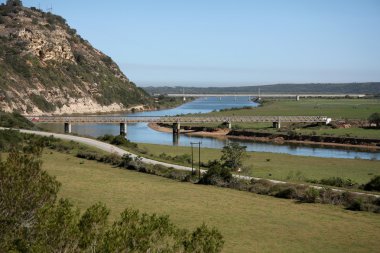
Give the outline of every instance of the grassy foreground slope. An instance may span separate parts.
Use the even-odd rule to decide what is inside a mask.
[[[123,210],[129,206],[144,212],[168,214],[175,223],[183,227],[192,228],[203,221],[210,225],[216,226],[222,233],[226,241],[223,252],[376,252],[380,246],[378,235],[380,231],[380,222],[379,215],[370,213],[346,211],[340,207],[317,204],[298,204],[291,201],[258,195],[251,193],[221,188],[183,183],[160,177],[114,168],[108,165],[79,159],[69,155],[46,151],[43,157],[44,167],[51,175],[55,175],[62,184],[61,195],[70,199],[83,209],[95,202],[102,201],[112,210],[111,216],[112,220]]]
[[[346,179],[350,179],[358,183],[366,183],[375,175],[380,175],[380,161],[372,160],[350,159],[325,158],[301,156],[295,156],[286,154],[282,154],[258,152],[247,152],[248,155],[244,161],[243,166],[249,168],[248,175],[258,177],[272,179],[292,181],[303,181],[306,179],[314,179],[318,180],[333,177],[340,177]],[[176,147],[163,145],[139,143],[139,148],[152,155],[156,158],[160,159],[160,154],[164,153],[168,156],[172,157],[191,154],[191,147]],[[221,156],[221,149],[202,148],[201,157],[201,161],[206,162],[210,160],[219,159]],[[198,150],[194,151],[196,163],[198,160]],[[185,163],[184,165],[190,166],[191,164]]]

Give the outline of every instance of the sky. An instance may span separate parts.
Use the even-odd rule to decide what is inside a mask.
[[[35,6],[45,10],[52,6],[54,14],[62,15],[72,27],[95,47],[112,57],[129,79],[141,86],[177,85],[194,86],[218,86],[251,85],[279,83],[354,82],[380,81],[380,0],[204,0],[111,0],[105,1],[91,0],[22,0],[25,6]]]

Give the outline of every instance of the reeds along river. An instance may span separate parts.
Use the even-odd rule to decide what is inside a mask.
[[[215,148],[221,148],[229,142],[237,142],[246,146],[248,151],[280,153],[302,156],[306,156],[353,159],[367,159],[380,160],[380,152],[367,152],[341,148],[329,148],[296,144],[298,145],[264,143],[260,143],[251,141],[215,138],[209,137],[200,137],[181,135],[177,144],[173,144],[173,138],[171,133],[158,132],[148,127],[147,123],[137,123],[135,124],[128,124],[128,130],[127,139],[136,142],[169,145],[190,146],[190,142],[202,142],[202,147]],[[207,113],[216,110],[226,109],[236,107],[241,107],[250,106],[255,107],[257,104],[249,100],[249,97],[223,97],[221,100],[217,97],[210,97],[208,98],[201,98],[182,105],[176,108],[164,110],[156,111],[141,112],[132,114],[138,116],[162,116],[166,115],[171,116],[180,114],[197,113]],[[79,124],[71,126],[73,133],[96,137],[106,134],[110,134],[115,135],[119,134],[119,126],[110,124]],[[54,132],[63,132],[63,128],[62,124],[50,124],[45,126]]]

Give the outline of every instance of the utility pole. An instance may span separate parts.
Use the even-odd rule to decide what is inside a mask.
[[[192,158],[191,162],[192,166],[191,174],[193,175],[194,173],[193,169],[194,171],[194,158],[193,147],[193,143],[191,143],[191,154]]]
[[[201,156],[200,158],[201,155],[200,146],[202,142],[197,143],[199,144],[199,174],[198,177],[200,181],[201,175]]]
[[[194,167],[193,163],[194,159],[193,150],[193,145],[198,145],[199,156],[198,159],[199,157],[198,168],[198,176],[200,180],[201,174],[201,159],[200,161],[201,155],[201,146],[202,142],[191,142],[190,145],[191,143],[192,153],[192,175],[193,173],[193,165]]]

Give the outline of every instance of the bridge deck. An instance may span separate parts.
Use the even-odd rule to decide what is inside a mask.
[[[30,121],[44,123],[63,123],[67,122],[74,123],[137,123],[141,122],[150,123],[202,123],[229,122],[233,123],[235,122],[246,123],[253,122],[251,123],[260,122],[303,122],[308,123],[329,122],[330,119],[325,116],[242,116],[220,117],[214,116],[210,117],[202,116],[195,117],[177,116],[179,117],[171,116],[154,116],[150,117],[144,116],[145,117],[133,116],[67,116],[69,117],[61,116],[45,116],[41,117],[27,117]]]

